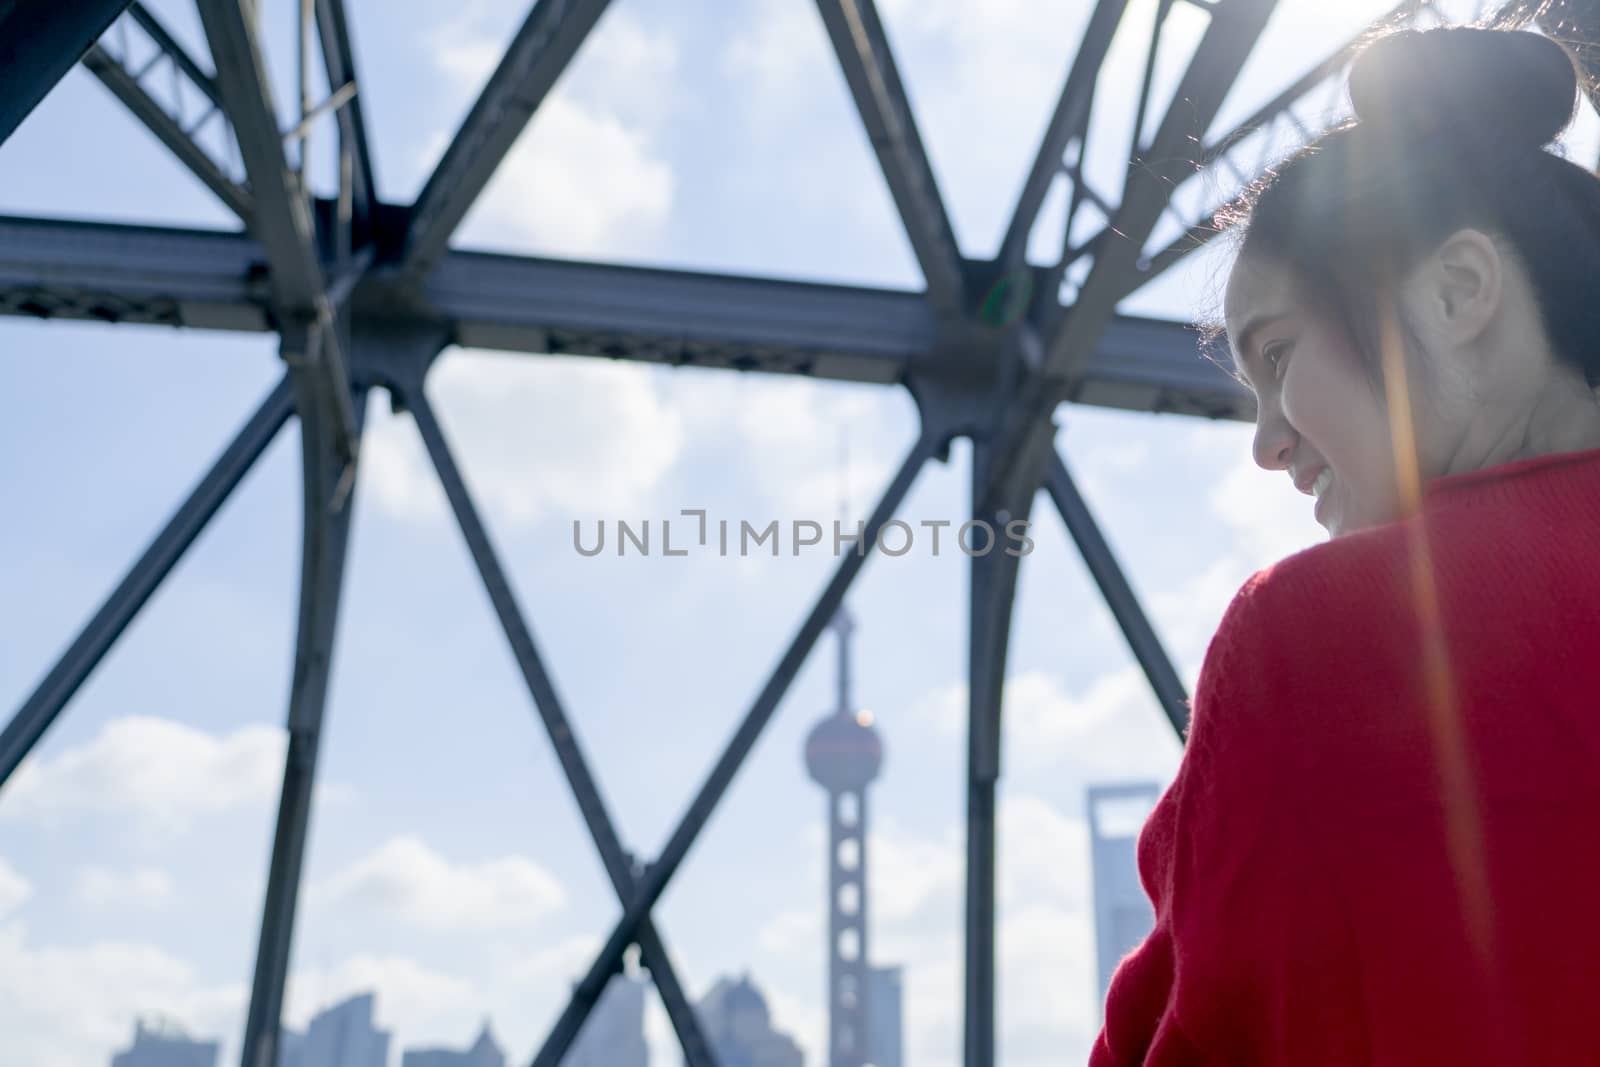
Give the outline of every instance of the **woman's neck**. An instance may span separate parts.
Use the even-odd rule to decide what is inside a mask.
[[[1518,407],[1518,414],[1480,435],[1466,434],[1450,465],[1450,473],[1477,470],[1541,456],[1600,448],[1600,399],[1579,379],[1564,374],[1550,378],[1538,393]]]

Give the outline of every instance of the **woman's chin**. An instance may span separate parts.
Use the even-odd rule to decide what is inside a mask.
[[[1337,511],[1331,490],[1317,499],[1313,508],[1313,517],[1316,522],[1329,532],[1330,536],[1337,536]]]

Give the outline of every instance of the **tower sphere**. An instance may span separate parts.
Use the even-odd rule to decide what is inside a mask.
[[[883,744],[867,713],[835,712],[824,719],[811,731],[804,749],[808,773],[819,784],[831,791],[860,789],[877,777],[883,761]]]

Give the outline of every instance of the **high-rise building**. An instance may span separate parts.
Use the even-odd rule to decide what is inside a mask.
[[[746,975],[737,979],[721,978],[702,999],[696,1010],[705,1034],[720,1067],[803,1067],[803,1056],[798,1046],[791,1037],[773,1029],[765,998]]]
[[[402,1054],[401,1067],[505,1067],[506,1059],[504,1052],[493,1038],[488,1021],[486,1020],[476,1041],[465,1051],[437,1048],[407,1050]]]
[[[851,637],[855,626],[847,609],[841,607],[832,622],[839,645],[837,707],[809,733],[804,756],[810,777],[827,791],[829,821],[828,900],[828,983],[829,1067],[863,1067],[868,1061],[869,976],[867,866],[867,786],[878,776],[883,760],[883,745],[870,712],[856,707],[851,696]]]
[[[829,830],[828,1039],[829,1067],[900,1067],[902,1052],[902,1000],[899,968],[872,967],[868,950],[867,788],[881,770],[884,749],[870,712],[858,709],[852,697],[851,644],[855,622],[843,607],[833,620],[839,648],[837,706],[809,735],[805,753],[808,772],[828,793]]]
[[[390,1033],[376,1029],[374,1022],[375,995],[364,992],[323,1011],[312,1019],[303,1035],[284,1029],[280,1042],[280,1067],[388,1067]]]
[[[644,1015],[647,987],[645,980],[620,973],[612,978],[598,1000],[563,1061],[563,1067],[649,1067],[649,1052],[644,1033]]]
[[[1096,1018],[1103,1012],[1111,976],[1122,959],[1147,936],[1155,923],[1152,908],[1140,881],[1137,863],[1137,836],[1162,790],[1156,782],[1088,787],[1086,798],[1090,830],[1097,957],[1099,979]]]
[[[130,1049],[114,1054],[111,1063],[112,1067],[215,1067],[219,1050],[217,1041],[197,1041],[189,1037],[180,1027],[169,1021],[154,1019],[147,1021],[142,1019],[136,1021],[135,1035]]]
[[[903,1007],[901,967],[870,967],[868,974],[866,1009],[867,1061],[874,1067],[903,1067]]]

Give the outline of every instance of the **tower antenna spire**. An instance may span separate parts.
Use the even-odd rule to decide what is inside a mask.
[[[852,683],[850,645],[854,627],[853,615],[842,601],[831,623],[838,641],[837,710],[840,714],[851,714],[856,710],[852,698]],[[841,528],[848,529],[850,522],[850,467],[848,426],[841,421],[839,428],[840,462],[839,470]]]

